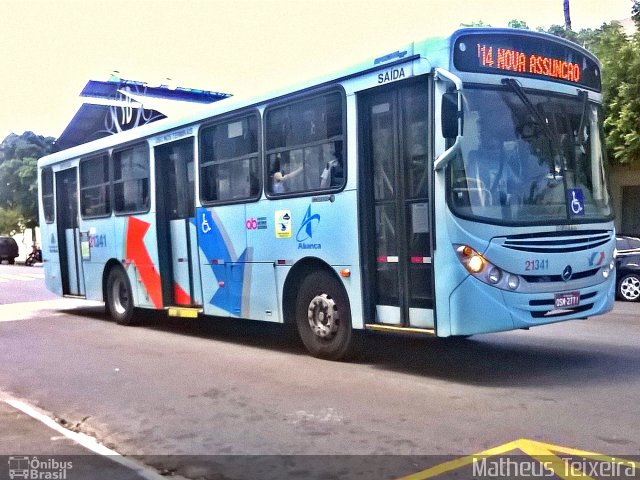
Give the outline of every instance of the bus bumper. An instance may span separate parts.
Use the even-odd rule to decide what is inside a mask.
[[[517,293],[504,291],[485,284],[472,277],[467,277],[450,296],[450,335],[470,335],[519,329],[574,319],[579,319],[608,312],[613,308],[615,296],[615,275],[611,275],[608,279],[596,285],[579,289],[580,301],[576,308],[559,310],[554,308],[554,293]],[[555,293],[569,292],[576,289],[568,288]]]

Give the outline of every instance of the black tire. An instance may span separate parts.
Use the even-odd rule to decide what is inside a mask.
[[[640,274],[631,273],[626,275],[621,278],[617,285],[617,293],[619,297],[624,300],[632,302],[640,300]]]
[[[297,329],[303,343],[312,356],[329,360],[342,360],[348,357],[352,350],[353,345],[351,315],[349,301],[344,287],[334,275],[327,271],[322,270],[307,275],[301,283],[296,300],[295,313]]]
[[[12,265],[15,264],[15,258],[9,258],[8,260],[8,264]]]
[[[125,325],[134,325],[134,301],[131,286],[127,275],[124,269],[119,267],[115,267],[110,270],[107,280],[105,305],[108,313],[118,324]]]

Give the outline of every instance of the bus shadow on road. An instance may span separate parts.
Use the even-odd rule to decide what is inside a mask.
[[[596,383],[614,384],[640,378],[640,348],[617,348],[607,345],[608,351],[604,351],[603,344],[588,345],[582,342],[573,342],[566,338],[514,337],[517,331],[504,334],[489,334],[465,339],[453,338],[422,338],[374,335],[368,335],[364,340],[365,345],[358,361],[372,364],[376,368],[482,386],[494,386],[525,387],[546,385],[555,386],[562,385],[580,387]]]
[[[635,348],[596,343],[587,343],[560,336],[556,337],[518,336],[518,332],[483,335],[464,339],[423,337],[354,331],[356,342],[355,355],[348,361],[355,366],[364,365],[378,369],[475,385],[521,387],[548,385],[584,386],[595,383],[610,384],[638,379],[640,375],[640,346]],[[139,328],[207,339],[214,341],[302,356],[308,355],[293,326],[275,323],[213,317],[201,317],[197,319],[168,318],[164,312],[141,310],[136,312]],[[102,307],[91,306],[65,310],[66,314],[112,323]],[[128,328],[113,324],[113,328]]]
[[[207,339],[250,347],[285,352],[283,353],[306,355],[306,351],[301,343],[293,326],[276,323],[233,318],[202,316],[196,319],[175,318],[167,316],[164,311],[140,309],[135,313],[137,324],[133,327],[128,327],[116,325],[106,312],[104,306],[99,307],[82,307],[63,311],[68,315],[72,315],[112,324],[114,328],[139,328]]]

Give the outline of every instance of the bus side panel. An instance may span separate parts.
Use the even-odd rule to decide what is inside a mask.
[[[80,229],[83,246],[83,261],[84,279],[86,291],[86,298],[90,300],[103,301],[103,274],[105,265],[110,258],[123,258],[118,255],[115,239],[113,217],[99,219],[89,219],[80,222]]]
[[[337,275],[340,270],[347,268],[351,270],[351,277],[341,278],[350,300],[354,328],[361,328],[363,324],[359,274],[356,196],[356,191],[344,191],[334,195],[324,195],[276,200],[267,200],[247,205],[246,229],[248,246],[253,253],[254,270],[251,282],[251,318],[278,321],[283,321],[281,309],[284,284],[291,266],[310,257],[320,260],[332,267]]]
[[[248,260],[252,257],[252,253],[246,246],[245,205],[227,205],[219,208],[210,208],[198,207],[196,214],[196,222],[198,229],[198,240],[204,313],[208,315],[242,317],[248,316],[248,312],[243,310],[244,282],[247,271],[251,266]]]
[[[278,201],[265,200],[255,203],[247,204],[245,225],[247,230],[247,244],[253,251],[252,264],[252,274],[248,294],[250,301],[249,310],[252,319],[280,322],[284,321],[281,305],[282,289],[286,275],[293,263],[293,259],[285,255],[280,248],[283,240],[276,239],[276,211],[287,209]],[[279,258],[283,264],[286,259],[288,265],[276,266]],[[282,234],[285,236],[290,234],[291,228]],[[286,211],[280,215],[286,217]]]
[[[120,260],[125,259],[126,266],[133,293],[135,306],[159,309],[163,307],[158,258],[155,221],[153,213],[132,216],[117,216],[114,221],[116,252],[116,259]]]
[[[192,272],[193,290],[192,294],[194,303],[198,305],[204,305],[203,297],[202,282],[200,251],[198,241],[198,230],[196,220],[195,218],[191,218],[189,223],[190,227],[189,231],[191,248],[191,264]]]
[[[45,223],[43,215],[41,215],[40,223],[42,244],[42,251],[45,280],[45,284],[48,290],[55,294],[63,296],[61,277],[57,231],[55,223]]]

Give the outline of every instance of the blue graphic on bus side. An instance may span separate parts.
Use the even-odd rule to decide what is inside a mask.
[[[313,237],[313,231],[316,226],[320,223],[320,214],[311,214],[311,205],[309,205],[296,236],[296,240],[299,242],[303,242]]]
[[[219,286],[209,303],[234,315],[241,315],[243,282],[247,250],[245,249],[237,260],[231,257],[229,245],[228,247],[218,225],[208,209],[200,208],[197,217],[199,221],[198,230],[200,248],[210,263],[209,265],[214,275],[219,282],[224,282],[224,286]],[[234,263],[235,275],[228,275],[227,264]]]

